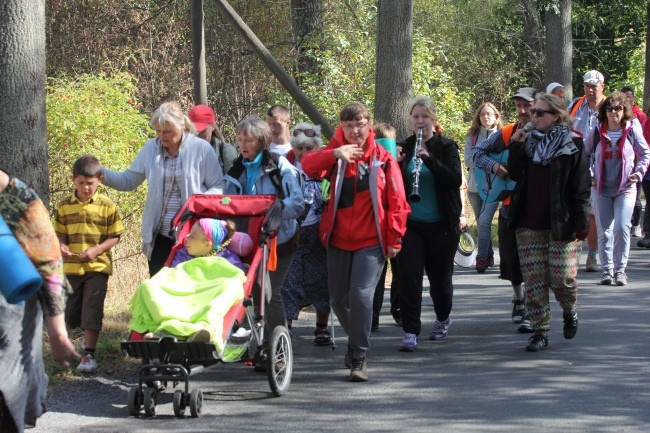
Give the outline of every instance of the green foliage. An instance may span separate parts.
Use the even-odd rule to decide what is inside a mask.
[[[85,154],[92,154],[104,165],[112,169],[124,169],[129,165],[151,132],[147,117],[138,111],[139,104],[135,96],[137,88],[134,78],[127,73],[119,73],[112,76],[100,75],[83,75],[73,78],[64,77],[49,80],[47,90],[46,103],[48,123],[48,137],[51,202],[52,210],[74,190],[71,186],[72,165],[77,158]],[[109,188],[101,191],[115,201],[120,211],[129,236],[123,236],[133,241],[135,250],[139,249],[139,232],[142,209],[145,199],[146,185],[133,192],[120,193]]]

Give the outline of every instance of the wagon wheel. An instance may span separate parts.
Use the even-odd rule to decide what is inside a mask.
[[[130,415],[135,416],[140,416],[140,411],[142,404],[142,395],[138,387],[134,386],[129,389],[127,399],[127,404],[128,410]]]
[[[173,397],[173,408],[175,416],[180,418],[184,416],[185,412],[186,405],[184,399],[184,393],[180,390],[176,390]]]
[[[189,404],[191,416],[194,418],[198,418],[201,414],[203,399],[202,391],[198,389],[195,389],[191,391]]]
[[[293,365],[293,354],[290,334],[285,326],[276,326],[272,332],[269,341],[267,357],[267,369],[269,384],[271,389],[275,396],[280,396],[289,389],[291,380]]]
[[[149,388],[145,388],[143,391],[143,399],[144,411],[147,416],[151,417],[155,416],[155,412],[157,401],[157,393],[155,389]]]

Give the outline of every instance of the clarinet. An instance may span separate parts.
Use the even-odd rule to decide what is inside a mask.
[[[422,146],[422,140],[423,128],[418,128],[416,136],[416,139],[413,157],[413,162],[414,168],[412,171],[413,175],[414,173],[413,180],[412,192],[409,196],[409,200],[414,203],[418,203],[421,199],[419,192],[419,181],[420,173],[422,165],[422,159],[416,155]]]

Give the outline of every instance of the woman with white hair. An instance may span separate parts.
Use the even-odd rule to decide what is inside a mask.
[[[174,243],[172,232],[172,220],[188,198],[194,194],[218,194],[222,192],[223,175],[217,156],[208,142],[196,136],[197,132],[192,123],[176,102],[165,102],[152,115],[150,125],[156,132],[156,138],[149,139],[139,152],[129,168],[123,171],[114,171],[103,167],[104,178],[102,183],[121,191],[133,191],[147,179],[148,189],[142,219],[142,250],[148,260],[149,273],[152,277],[163,267]]]
[[[236,143],[240,153],[225,177],[224,194],[249,195],[269,194],[276,195],[282,202],[282,221],[277,236],[277,261],[275,269],[269,272],[269,277],[272,293],[265,312],[268,336],[276,326],[286,326],[286,320],[281,290],[286,275],[298,247],[300,236],[297,221],[304,211],[304,203],[296,168],[289,163],[286,158],[269,151],[272,136],[270,126],[259,117],[251,116],[241,121],[236,127]],[[260,358],[256,363],[256,370],[264,368]]]
[[[316,327],[314,333],[314,344],[320,346],[331,345],[331,338],[327,327],[330,311],[326,259],[326,250],[319,240],[318,234],[319,224],[325,203],[322,196],[323,186],[329,184],[328,180],[314,179],[304,173],[300,161],[306,153],[318,151],[322,145],[320,125],[313,125],[303,121],[294,127],[290,140],[291,148],[286,158],[297,168],[302,180],[302,189],[306,207],[302,217],[298,219],[300,226],[300,244],[289,269],[282,288],[282,293],[287,321],[290,329],[293,320],[297,320],[301,309],[306,306],[312,304],[316,311]]]

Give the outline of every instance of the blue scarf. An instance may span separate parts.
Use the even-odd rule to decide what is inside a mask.
[[[258,176],[261,170],[261,163],[263,152],[262,150],[255,158],[253,161],[248,161],[245,159],[242,160],[243,164],[246,168],[246,175],[247,179],[246,188],[246,195],[254,195],[254,183]]]

